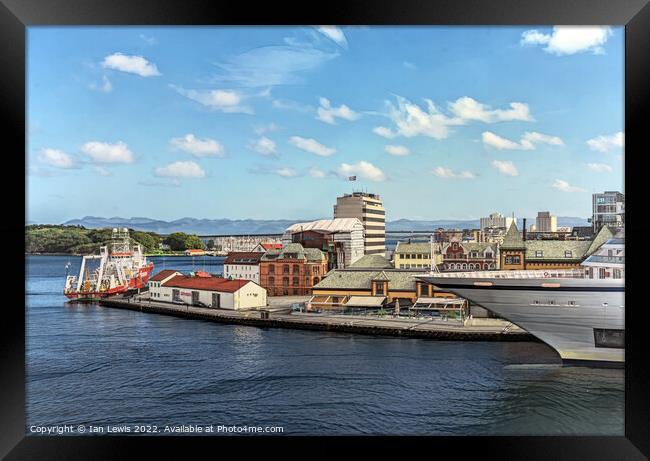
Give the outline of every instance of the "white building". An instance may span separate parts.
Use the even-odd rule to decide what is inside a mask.
[[[597,193],[592,195],[592,222],[594,233],[596,233],[601,229],[603,225],[619,229],[624,228],[625,220],[625,196],[621,192],[615,191],[606,191],[603,193]]]
[[[226,278],[250,280],[260,285],[260,261],[264,252],[229,252],[224,263],[224,277]]]
[[[552,215],[547,211],[539,211],[536,220],[536,232],[557,232],[557,217]]]
[[[515,217],[506,217],[497,212],[491,214],[487,217],[480,218],[480,226],[481,230],[492,228],[503,228],[507,230],[514,221],[515,223]]]
[[[385,240],[385,210],[379,195],[361,192],[354,192],[351,194],[346,194],[337,198],[337,202],[334,206],[334,218],[356,218],[360,220],[364,229],[364,254],[378,254],[382,256],[386,255]]]
[[[266,290],[251,280],[231,280],[212,276],[201,271],[194,276],[187,276],[172,270],[163,270],[150,279],[149,284],[150,300],[180,304],[187,304],[200,307],[208,307],[234,310],[259,308],[267,306],[267,295]]]
[[[286,246],[291,243],[299,243],[306,248],[317,248],[328,253],[331,268],[346,268],[364,256],[364,228],[362,222],[356,218],[337,218],[330,220],[320,220],[294,224],[287,228],[282,237],[282,244]]]

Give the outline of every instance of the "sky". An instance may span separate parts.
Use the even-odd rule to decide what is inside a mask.
[[[591,216],[591,193],[623,189],[624,111],[624,29],[620,27],[412,27],[335,27],[28,27],[27,59],[27,222],[58,223],[85,216],[140,217],[169,220],[185,217],[216,219],[313,219],[330,217],[337,196],[359,189],[381,195],[388,219],[475,219],[498,210],[505,215],[532,216],[545,209],[559,216]]]

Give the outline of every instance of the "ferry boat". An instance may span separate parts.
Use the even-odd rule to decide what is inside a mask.
[[[100,254],[83,256],[79,276],[67,275],[64,291],[64,295],[72,301],[91,301],[142,288],[146,285],[153,270],[153,262],[148,262],[140,244],[131,245],[128,228],[121,229],[113,228],[112,233],[112,242],[100,248]],[[89,269],[92,260],[100,260],[98,265],[93,271]]]
[[[453,293],[487,309],[524,329],[544,342],[557,351],[564,363],[602,366],[624,366],[625,309],[624,304],[624,233],[620,232],[613,238],[609,239],[582,263],[580,268],[567,270],[526,270],[443,273],[432,272],[418,278]]]

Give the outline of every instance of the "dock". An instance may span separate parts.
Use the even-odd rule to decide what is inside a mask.
[[[232,324],[268,328],[281,328],[349,333],[369,335],[394,336],[441,340],[468,341],[538,341],[532,335],[505,320],[487,319],[493,321],[480,323],[478,319],[469,320],[466,324],[454,321],[446,321],[418,318],[396,318],[388,316],[382,318],[336,314],[315,314],[291,312],[290,307],[243,311],[208,308],[152,301],[148,298],[126,298],[114,297],[98,301],[100,305],[111,308],[116,308],[226,324]]]

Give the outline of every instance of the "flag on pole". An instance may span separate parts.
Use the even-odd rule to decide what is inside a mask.
[[[356,181],[356,175],[352,176],[349,176],[348,179],[350,181]]]

